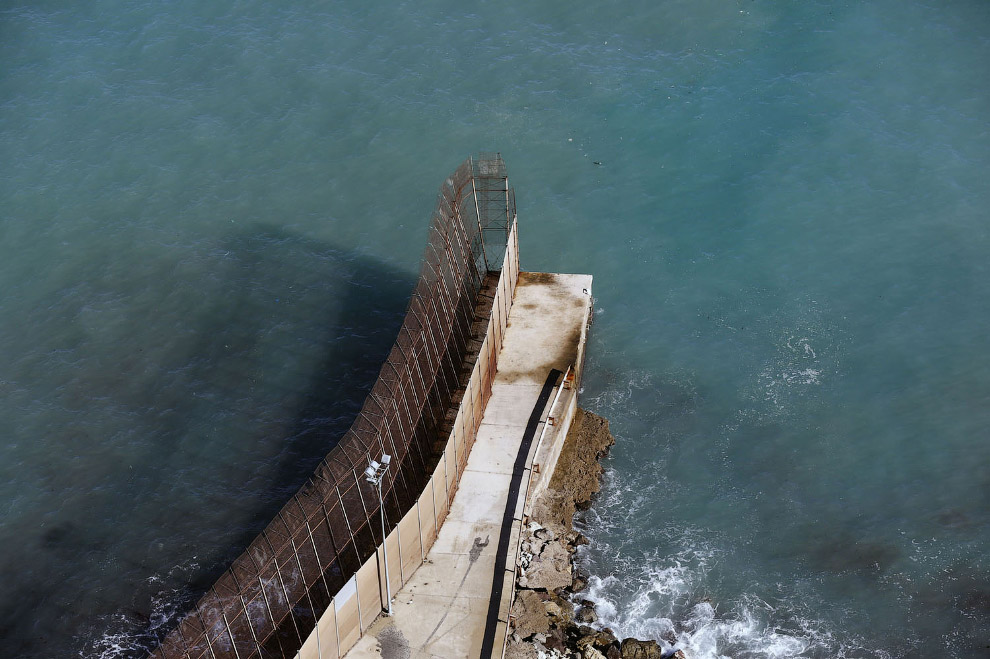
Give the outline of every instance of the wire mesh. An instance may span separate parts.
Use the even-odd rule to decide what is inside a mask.
[[[370,461],[388,452],[393,460],[381,483],[387,534],[413,506],[433,472],[453,423],[453,414],[464,395],[464,386],[484,337],[497,274],[502,266],[516,206],[500,154],[481,154],[465,161],[441,184],[419,276],[400,332],[362,409],[351,426],[304,485],[151,654],[160,659],[233,657],[240,659],[294,656],[334,597],[383,541],[377,491],[360,476]]]

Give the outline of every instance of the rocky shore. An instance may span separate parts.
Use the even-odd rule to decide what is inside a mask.
[[[680,650],[666,656],[657,641],[644,641],[630,638],[619,640],[610,629],[592,626],[598,621],[594,603],[580,598],[579,593],[586,589],[588,576],[575,568],[574,558],[577,547],[589,541],[572,527],[574,513],[590,506],[593,495],[599,491],[602,468],[599,461],[614,443],[607,419],[578,408],[548,487],[533,504],[528,521],[523,530],[516,583],[516,596],[510,614],[512,632],[506,651],[506,659],[578,658],[583,659],[686,659]]]

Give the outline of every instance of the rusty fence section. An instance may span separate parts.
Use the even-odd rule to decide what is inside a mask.
[[[400,332],[358,417],[305,484],[153,652],[155,659],[188,659],[294,657],[327,616],[334,613],[333,655],[320,648],[318,656],[336,656],[344,651],[340,628],[339,615],[360,583],[371,583],[358,572],[371,573],[380,584],[381,513],[385,516],[386,536],[398,546],[400,521],[422,516],[428,486],[433,514],[432,539],[450,502],[489,394],[518,266],[515,231],[515,202],[500,155],[484,154],[467,160],[441,185],[420,273]],[[393,458],[382,484],[384,511],[379,509],[377,491],[361,477],[370,459],[377,459],[385,452]],[[380,596],[377,603],[363,603],[357,613],[357,637],[381,607]],[[412,566],[412,554],[407,551],[395,583],[400,586]],[[417,518],[420,561],[426,550],[422,520]],[[437,480],[443,480],[443,502],[440,498]]]
[[[418,501],[387,536],[385,543],[338,592],[297,655],[298,659],[340,659],[355,645],[386,605],[389,589],[393,595],[412,578],[434,544],[439,530],[447,516],[483,416],[496,370],[498,353],[506,328],[519,268],[515,224],[513,223],[503,264],[489,306],[487,289],[482,292],[487,304],[480,305],[476,328],[488,312],[487,329],[477,335],[481,344],[477,352],[469,355],[464,366],[474,365],[464,391],[456,396],[461,401],[449,411],[454,417],[454,423],[438,462]]]

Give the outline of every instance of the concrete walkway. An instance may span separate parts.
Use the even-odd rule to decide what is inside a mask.
[[[551,369],[565,370],[579,359],[584,328],[589,320],[592,277],[585,275],[520,273],[491,396],[453,504],[426,561],[394,598],[393,617],[379,617],[346,656],[350,658],[383,657],[387,659],[428,658],[460,659],[479,656],[489,610],[496,559],[512,473],[527,426]],[[504,641],[504,625],[495,642],[498,649]],[[547,410],[542,409],[537,434],[542,428]],[[511,502],[517,516],[523,501]],[[503,591],[502,598],[507,599],[511,593]]]

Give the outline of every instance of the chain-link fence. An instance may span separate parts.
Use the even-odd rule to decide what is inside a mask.
[[[387,534],[417,500],[431,476],[447,437],[484,335],[516,207],[500,155],[484,154],[467,160],[441,185],[421,271],[395,344],[356,420],[304,485],[151,655],[159,659],[293,657],[341,588],[375,552],[382,539],[378,492],[361,477],[370,460],[388,453],[393,458],[382,484]]]

